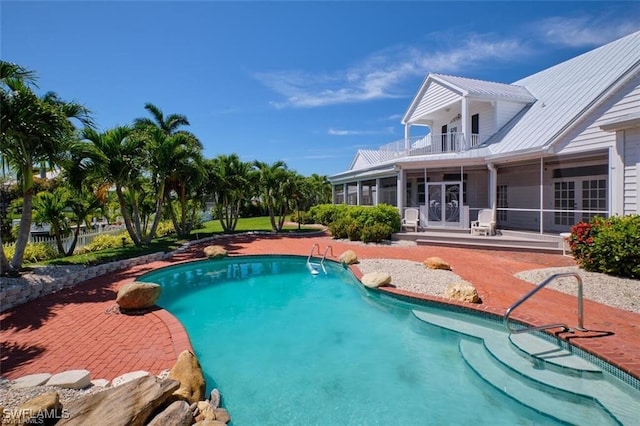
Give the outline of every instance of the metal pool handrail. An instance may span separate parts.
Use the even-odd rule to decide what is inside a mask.
[[[543,281],[536,285],[537,286],[524,295],[507,309],[504,315],[503,323],[509,333],[514,334],[518,334],[522,333],[561,327],[568,331],[573,331],[570,327],[563,323],[550,324],[538,326],[528,327],[520,329],[515,329],[509,326],[508,320],[511,313],[524,302],[544,287],[556,279],[564,277],[575,277],[578,283],[578,292],[577,296],[578,302],[578,325],[574,328],[579,331],[587,331],[583,326],[583,285],[581,276],[574,272],[568,272],[566,273],[559,273],[551,275]]]

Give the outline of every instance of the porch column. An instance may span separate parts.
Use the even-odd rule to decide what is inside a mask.
[[[410,145],[410,129],[411,125],[409,124],[405,124],[405,133],[404,137],[405,141],[405,150],[407,150],[408,152]]]
[[[625,213],[624,208],[624,174],[625,166],[623,158],[624,148],[624,131],[616,131],[616,143],[609,150],[608,156],[609,160],[608,182],[609,198],[609,216],[614,215],[622,215]],[[639,180],[640,178],[640,173],[637,173]]]
[[[361,205],[361,198],[362,187],[361,182],[359,179],[356,183],[357,187],[357,199],[356,203],[357,205]]]
[[[336,204],[336,194],[335,185],[332,184],[331,186],[332,194],[331,196],[332,204]]]
[[[488,163],[487,166],[489,170],[489,205],[492,211],[492,220],[495,221],[497,220],[497,170],[496,166],[492,163]]]
[[[374,205],[378,205],[380,202],[381,183],[381,179],[380,178],[376,178],[376,186],[375,199],[373,200],[374,204]]]
[[[343,186],[343,204],[347,204],[347,199],[348,195],[347,193],[348,187],[347,183],[344,183]]]
[[[468,130],[469,129],[468,122],[469,117],[468,116],[468,101],[466,97],[463,97],[461,103],[461,132],[464,139],[464,144],[460,150],[464,151],[470,148],[471,137]]]
[[[396,166],[398,170],[397,171],[397,207],[400,213],[402,218],[404,207],[404,200],[405,184],[404,171],[398,166]]]

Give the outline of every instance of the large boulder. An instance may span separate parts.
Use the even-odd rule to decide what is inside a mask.
[[[429,269],[451,270],[451,266],[446,262],[442,259],[438,257],[430,257],[424,261],[424,265]]]
[[[3,425],[11,425],[46,424],[54,424],[56,419],[63,417],[60,411],[62,408],[59,398],[59,394],[55,391],[42,394],[31,399],[20,406],[16,411],[16,415],[4,419]],[[43,423],[44,420],[49,423]]]
[[[123,309],[146,309],[155,305],[161,293],[161,286],[155,283],[135,282],[123,285],[117,293],[116,303]]]
[[[391,284],[391,274],[384,272],[372,272],[364,275],[361,279],[362,284],[370,288],[376,288],[382,286]]]
[[[201,367],[197,358],[192,352],[185,350],[180,354],[176,363],[171,369],[169,373],[168,378],[180,381],[180,387],[176,390],[172,396],[171,400],[183,400],[191,404],[198,401],[204,400],[205,396],[205,379]]]
[[[154,376],[144,376],[117,387],[93,394],[88,395],[83,398],[73,401],[65,405],[65,411],[69,413],[69,417],[61,419],[57,426],[72,425],[81,425],[141,426],[145,424],[152,413],[159,407],[163,405],[171,395],[180,385],[178,381],[167,379],[162,380]]]
[[[189,404],[185,401],[175,401],[164,410],[154,417],[152,421],[147,426],[163,426],[167,425],[176,426],[189,426],[193,424],[194,420]]]
[[[445,291],[445,297],[451,299],[471,303],[482,303],[477,291],[472,285],[465,283],[455,283],[448,286],[448,287]]]
[[[346,251],[342,253],[339,257],[339,261],[344,264],[346,265],[350,265],[359,263],[359,261],[356,254],[353,250],[346,250]]]
[[[204,248],[203,251],[204,255],[209,258],[217,258],[226,257],[228,254],[227,250],[222,246],[218,245],[212,245]]]

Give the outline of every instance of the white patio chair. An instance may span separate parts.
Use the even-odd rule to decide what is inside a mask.
[[[417,233],[419,222],[419,210],[415,208],[407,208],[405,211],[403,220],[402,221],[402,228],[413,228]]]
[[[493,221],[493,213],[491,209],[483,209],[478,212],[478,220],[471,222],[471,235],[495,235],[495,221]]]

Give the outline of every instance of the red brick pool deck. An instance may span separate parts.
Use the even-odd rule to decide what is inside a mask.
[[[134,280],[141,274],[160,267],[201,258],[201,247],[193,246],[189,251],[177,255],[168,261],[155,262],[92,279],[73,287],[32,301],[0,314],[0,376],[12,379],[31,373],[55,373],[71,369],[88,369],[93,379],[101,378],[112,379],[126,372],[144,370],[155,374],[172,367],[180,352],[191,347],[188,337],[180,323],[169,313],[160,309],[140,315],[122,315],[116,310],[115,297],[119,287]],[[386,258],[422,261],[429,257],[438,256],[451,264],[455,273],[476,287],[483,302],[477,309],[502,315],[507,307],[532,288],[531,284],[515,278],[514,274],[522,270],[575,265],[572,259],[554,254],[424,246],[367,246],[335,241],[325,236],[288,237],[264,235],[251,236],[239,235],[208,243],[224,245],[231,255],[266,254],[289,254],[308,255],[313,243],[319,243],[322,251],[329,244],[337,257],[347,249],[354,250],[360,259],[373,258]],[[584,324],[589,332],[559,333],[561,337],[617,366],[640,379],[640,315],[584,300]],[[570,325],[576,325],[577,305],[575,297],[545,288],[517,310],[513,318],[536,324],[562,321]],[[446,299],[421,296],[427,299],[442,301]],[[473,305],[457,303],[468,307]]]

